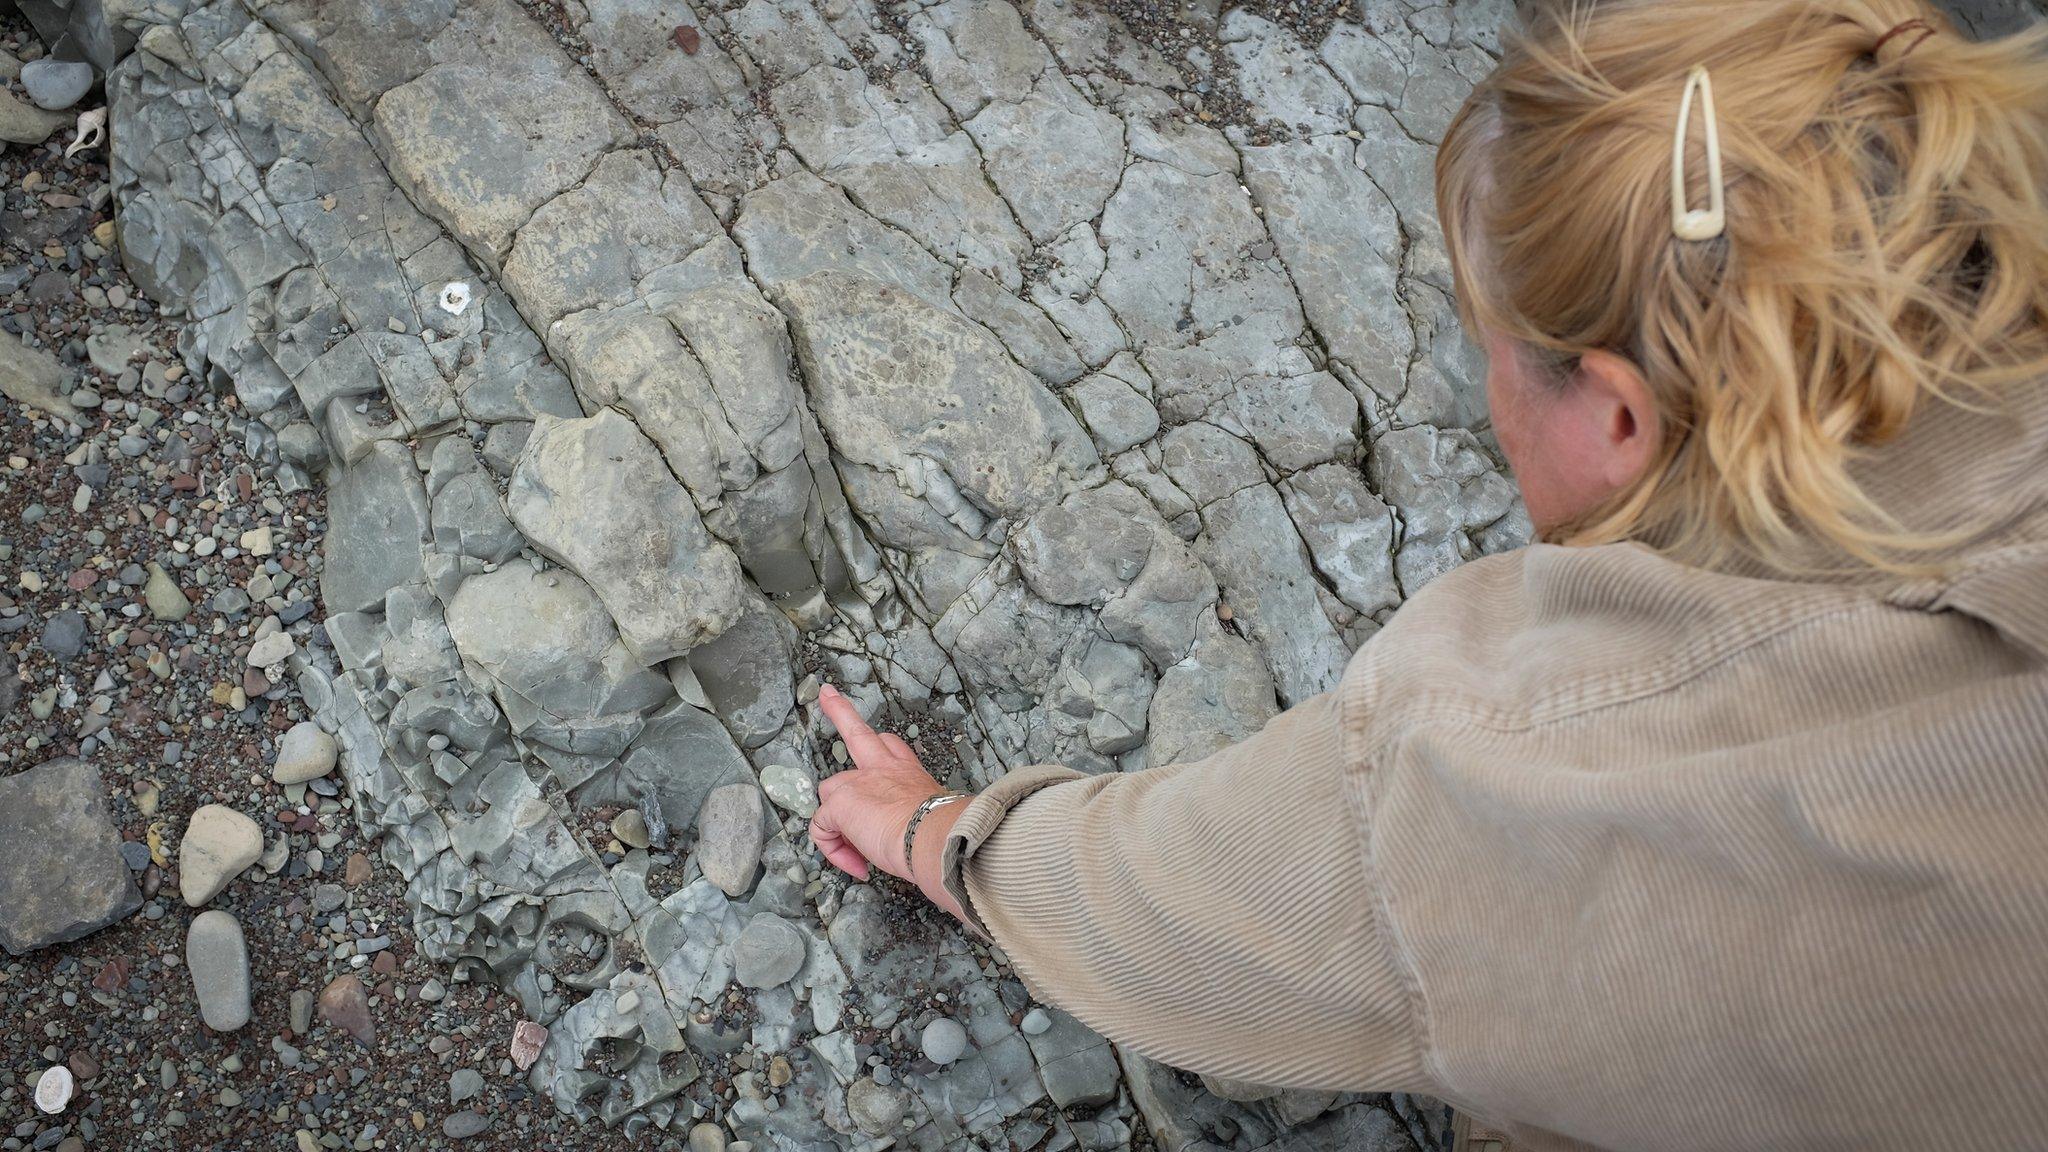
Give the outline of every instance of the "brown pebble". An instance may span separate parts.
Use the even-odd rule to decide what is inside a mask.
[[[344,869],[343,884],[350,889],[358,888],[369,881],[371,877],[371,867],[369,859],[365,853],[359,851],[351,853],[347,858]]]
[[[100,1064],[88,1054],[81,1051],[72,1053],[67,1061],[67,1065],[77,1081],[82,1083],[95,1079],[101,1072]]]
[[[371,965],[374,973],[381,975],[390,975],[395,973],[399,967],[397,959],[392,952],[386,950],[377,953]]]
[[[320,1019],[346,1032],[367,1048],[374,1044],[374,1029],[369,1012],[367,992],[361,980],[351,973],[337,978],[324,988],[317,999],[317,1009]]]

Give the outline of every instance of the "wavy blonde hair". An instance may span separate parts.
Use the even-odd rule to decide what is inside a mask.
[[[1918,0],[1651,0],[1551,5],[1526,14],[1494,74],[1478,87],[1449,128],[1437,161],[1437,199],[1466,324],[1508,337],[1549,375],[1593,349],[1625,356],[1645,375],[1665,425],[1663,454],[1637,485],[1553,536],[1565,544],[1640,539],[1682,559],[1704,563],[1738,552],[1781,567],[1821,546],[1830,567],[1915,571],[1959,537],[1908,533],[1857,484],[1851,465],[1860,453],[1897,435],[1919,408],[1937,399],[1971,404],[2048,378],[2048,27],[1991,42],[1972,42]],[[1726,233],[1708,242],[1676,240],[1671,229],[1671,152],[1680,94],[1694,64],[1711,71],[1726,175]],[[1692,206],[1707,203],[1699,112],[1694,113],[1687,171]]]

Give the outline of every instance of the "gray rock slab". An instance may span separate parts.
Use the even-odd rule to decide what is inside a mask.
[[[1078,475],[1098,462],[1090,437],[1042,383],[1016,363],[986,332],[895,287],[854,275],[826,271],[789,285],[781,291],[816,412],[840,455],[875,472],[971,537],[978,534],[989,515],[1017,515],[1057,499]],[[877,526],[886,537],[894,526],[885,522]]]
[[[248,954],[243,929],[232,915],[216,908],[196,916],[188,932],[185,959],[204,1024],[215,1032],[232,1032],[246,1025],[251,1017],[251,983]]]
[[[1115,1097],[1120,1078],[1116,1055],[1106,1040],[1063,1011],[1041,1009],[1049,1018],[1049,1028],[1026,1036],[1049,1096],[1058,1107],[1095,1107],[1106,1103]]]
[[[121,854],[119,836],[109,817],[103,782],[98,770],[80,759],[53,760],[0,780],[0,877],[0,944],[13,956],[82,937],[132,914],[143,899]]]
[[[381,611],[386,593],[400,585],[425,579],[421,545],[429,538],[429,507],[419,471],[411,455],[402,445],[386,441],[373,445],[368,455],[355,464],[331,467],[327,475],[329,528],[322,547],[326,561],[321,573],[321,597],[329,612]]]
[[[463,13],[465,20],[441,38],[462,54],[385,93],[376,103],[375,127],[392,159],[393,175],[412,191],[425,210],[455,232],[471,250],[495,268],[501,265],[516,230],[543,204],[587,177],[602,154],[631,140],[631,131],[600,90],[511,0],[493,0]]]
[[[571,421],[543,415],[537,421],[511,482],[508,504],[513,520],[536,547],[578,573],[606,604],[628,649],[645,665],[674,657],[718,635],[738,617],[743,602],[741,569],[731,550],[711,537],[689,495],[675,479],[652,442],[624,414],[608,408],[593,417]]]

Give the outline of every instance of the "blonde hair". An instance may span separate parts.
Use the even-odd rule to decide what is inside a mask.
[[[1551,369],[1596,349],[1627,357],[1644,375],[1665,421],[1663,454],[1635,487],[1553,535],[1566,544],[1642,539],[1677,557],[1704,563],[1737,552],[1786,567],[1820,543],[1832,567],[1912,571],[1956,536],[1908,532],[1860,487],[1850,467],[1860,453],[1895,436],[1931,398],[1974,404],[2008,387],[2041,387],[2048,359],[2048,26],[1993,42],[1973,43],[1918,0],[1657,0],[1553,6],[1530,15],[1447,131],[1437,162],[1437,200],[1467,326],[1504,335]],[[1681,93],[1695,64],[1711,71],[1725,168],[1726,232],[1706,241],[1676,239],[1671,223],[1671,149]],[[1686,166],[1690,205],[1708,199],[1697,113]],[[1913,19],[1927,24],[1886,40],[1886,33]]]

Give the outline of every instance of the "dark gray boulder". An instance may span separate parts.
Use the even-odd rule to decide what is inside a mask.
[[[15,956],[86,935],[132,914],[141,905],[141,894],[119,850],[119,836],[109,817],[100,772],[81,760],[65,759],[48,762],[0,781],[0,947]]]

